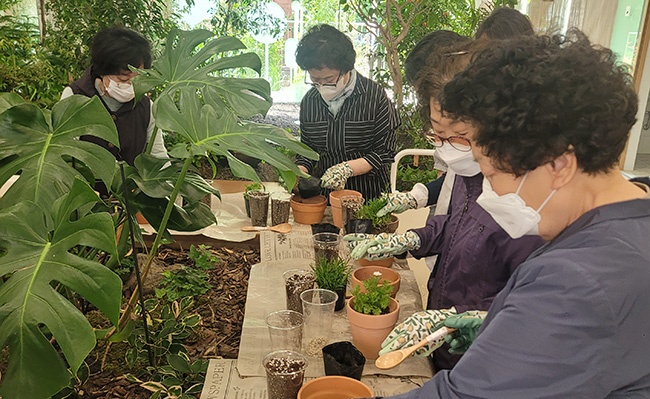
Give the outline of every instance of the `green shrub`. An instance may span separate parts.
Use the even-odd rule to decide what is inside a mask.
[[[366,292],[360,292],[360,285],[356,286],[352,292],[354,298],[353,302],[353,309],[360,313],[371,315],[378,315],[387,313],[390,302],[390,295],[393,290],[393,286],[389,285],[379,285],[380,281],[380,277],[376,276],[372,276],[363,282]]]

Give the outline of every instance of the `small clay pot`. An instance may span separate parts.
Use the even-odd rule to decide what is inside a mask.
[[[312,224],[318,223],[322,220],[325,209],[327,205],[327,201],[325,197],[321,195],[306,199],[295,195],[291,199],[290,204],[294,217],[294,221],[298,223],[307,224],[311,225]]]
[[[330,192],[329,199],[331,207],[331,211],[333,220],[333,224],[340,228],[343,227],[342,216],[342,210],[341,197],[352,195],[362,197],[362,195],[360,192],[353,190],[349,190],[339,190]]]
[[[342,341],[327,345],[322,349],[323,355],[325,375],[338,375],[353,378],[357,380],[361,379],[363,370],[366,360],[362,353],[349,341]]]
[[[297,399],[336,399],[359,398],[366,398],[374,396],[372,390],[366,385],[360,381],[350,378],[342,376],[325,376],[316,378],[304,384],[298,393]],[[280,399],[270,396],[268,397],[272,399]]]
[[[384,285],[387,284],[392,286],[393,290],[390,296],[394,298],[399,290],[401,279],[399,273],[389,268],[378,266],[366,266],[354,270],[351,276],[351,287],[352,291],[358,284],[360,287],[360,292],[366,292],[363,282],[373,276],[380,277],[380,285]]]
[[[371,260],[363,258],[359,259],[358,260],[359,265],[363,267],[372,266],[381,266],[386,268],[390,268],[392,266],[394,259],[394,257],[389,257],[389,258],[377,260]]]

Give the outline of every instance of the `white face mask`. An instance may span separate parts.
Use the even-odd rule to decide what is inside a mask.
[[[457,175],[469,177],[477,175],[480,171],[480,166],[473,156],[471,150],[466,152],[460,151],[453,147],[448,142],[444,142],[443,145],[435,150],[441,160]]]
[[[500,196],[494,192],[487,178],[483,179],[483,191],[476,201],[483,209],[489,213],[499,226],[503,228],[510,237],[514,239],[519,238],[525,235],[539,235],[538,225],[541,218],[539,213],[555,193],[556,189],[550,193],[537,210],[530,208],[518,194],[528,174],[528,172],[520,183],[515,193],[508,193]]]
[[[343,82],[343,76],[337,80],[336,86],[332,87],[333,86],[318,86],[317,89],[322,97],[326,102],[332,101],[334,99],[345,89],[345,85]]]
[[[109,96],[121,103],[126,103],[134,99],[135,95],[133,85],[130,83],[119,83],[108,78],[109,83],[106,87],[106,91]]]

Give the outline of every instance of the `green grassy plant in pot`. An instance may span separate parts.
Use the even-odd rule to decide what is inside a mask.
[[[391,285],[380,285],[380,277],[372,277],[363,282],[366,292],[361,292],[359,285],[352,292],[352,297],[347,304],[347,316],[350,323],[350,328],[354,345],[362,352],[367,359],[374,359],[378,357],[378,353],[381,348],[381,344],[396,324],[399,316],[399,303],[390,296],[393,289]]]
[[[372,221],[373,233],[376,234],[385,232],[387,233],[391,233],[395,232],[398,226],[398,220],[396,216],[392,214],[388,214],[383,216],[377,216],[378,211],[385,207],[387,204],[387,197],[380,197],[366,201],[356,214],[356,219],[368,219]]]
[[[345,304],[345,294],[347,285],[352,271],[352,267],[347,260],[337,257],[328,258],[324,256],[319,256],[311,266],[315,279],[315,281],[319,288],[325,289],[336,292],[338,297],[335,307],[335,311],[343,310]]]

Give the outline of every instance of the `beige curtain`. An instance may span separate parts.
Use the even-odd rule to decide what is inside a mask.
[[[547,34],[564,33],[566,29],[573,27],[581,29],[595,43],[608,47],[610,43],[614,22],[615,14],[618,4],[618,0],[531,0],[528,6],[528,14],[537,32]]]

